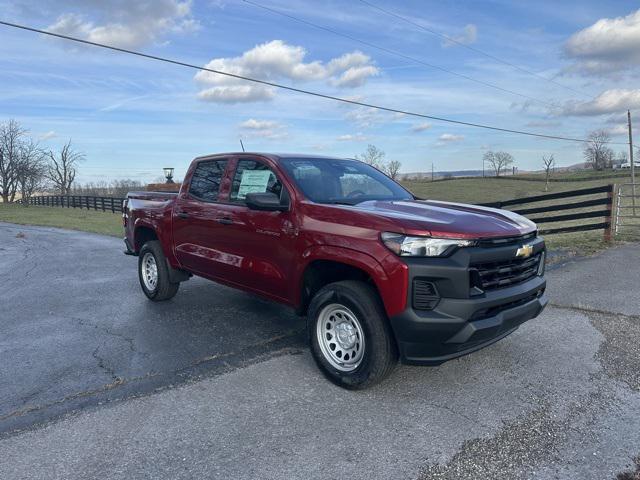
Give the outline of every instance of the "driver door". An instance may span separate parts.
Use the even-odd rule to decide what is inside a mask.
[[[220,215],[228,221],[218,232],[215,241],[217,250],[224,252],[225,256],[235,260],[225,265],[225,277],[235,284],[284,301],[289,301],[293,292],[290,283],[295,263],[294,255],[298,232],[294,222],[293,211],[261,211],[249,209],[245,202],[245,194],[255,192],[271,192],[288,199],[288,191],[277,175],[275,166],[268,163],[266,159],[241,157],[236,162],[235,170],[230,174],[231,182],[229,197],[226,202],[220,204]]]

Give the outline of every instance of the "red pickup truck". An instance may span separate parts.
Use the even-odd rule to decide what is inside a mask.
[[[253,153],[231,153],[198,157],[192,163],[178,193],[130,192],[124,205],[125,253],[137,255],[140,284],[145,295],[156,302],[174,297],[181,282],[194,275],[239,288],[293,307],[301,316],[306,316],[311,350],[317,364],[330,381],[347,388],[364,388],[384,378],[399,360],[411,364],[436,365],[487,346],[513,332],[522,323],[537,316],[546,305],[544,270],[545,244],[530,220],[508,211],[463,204],[419,199],[374,167],[355,160],[312,156]]]

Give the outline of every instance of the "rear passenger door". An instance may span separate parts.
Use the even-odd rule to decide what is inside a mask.
[[[176,257],[183,267],[195,273],[210,277],[219,275],[221,270],[221,254],[215,247],[215,239],[224,225],[220,220],[221,216],[219,199],[222,191],[228,188],[229,181],[226,176],[226,171],[230,158],[216,158],[200,160],[193,166],[188,188],[184,187],[176,201],[173,212],[173,234]]]

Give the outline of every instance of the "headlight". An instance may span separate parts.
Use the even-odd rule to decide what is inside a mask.
[[[440,257],[447,256],[459,247],[467,247],[475,245],[477,243],[471,240],[425,237],[408,236],[396,233],[386,232],[381,234],[381,238],[386,247],[396,254],[400,256],[429,257]]]

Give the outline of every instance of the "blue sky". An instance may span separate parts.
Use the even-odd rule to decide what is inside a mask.
[[[370,46],[309,26],[242,1],[182,0],[20,2],[0,0],[1,19],[89,39],[347,98],[454,119],[549,134],[584,138],[589,131],[606,127],[617,142],[625,142],[625,109],[640,110],[640,12],[636,1],[460,1],[454,2],[369,0],[374,4],[457,40],[457,45],[354,0],[254,0],[259,4],[359,39]],[[250,151],[300,152],[353,157],[372,143],[403,163],[402,172],[437,170],[479,169],[486,149],[511,151],[520,169],[542,169],[541,154],[554,153],[559,166],[581,162],[581,145],[481,130],[338,104],[325,100],[256,86],[109,51],[70,44],[36,34],[0,27],[0,120],[17,119],[47,148],[57,148],[69,139],[87,156],[78,174],[80,182],[130,178],[150,181],[162,175],[163,166],[174,166],[180,179],[193,156],[239,149],[239,137]],[[553,84],[464,47],[480,50],[564,85]],[[440,68],[473,78],[476,82],[444,72]],[[523,96],[488,87],[480,81]],[[371,45],[401,53],[396,56]]]

